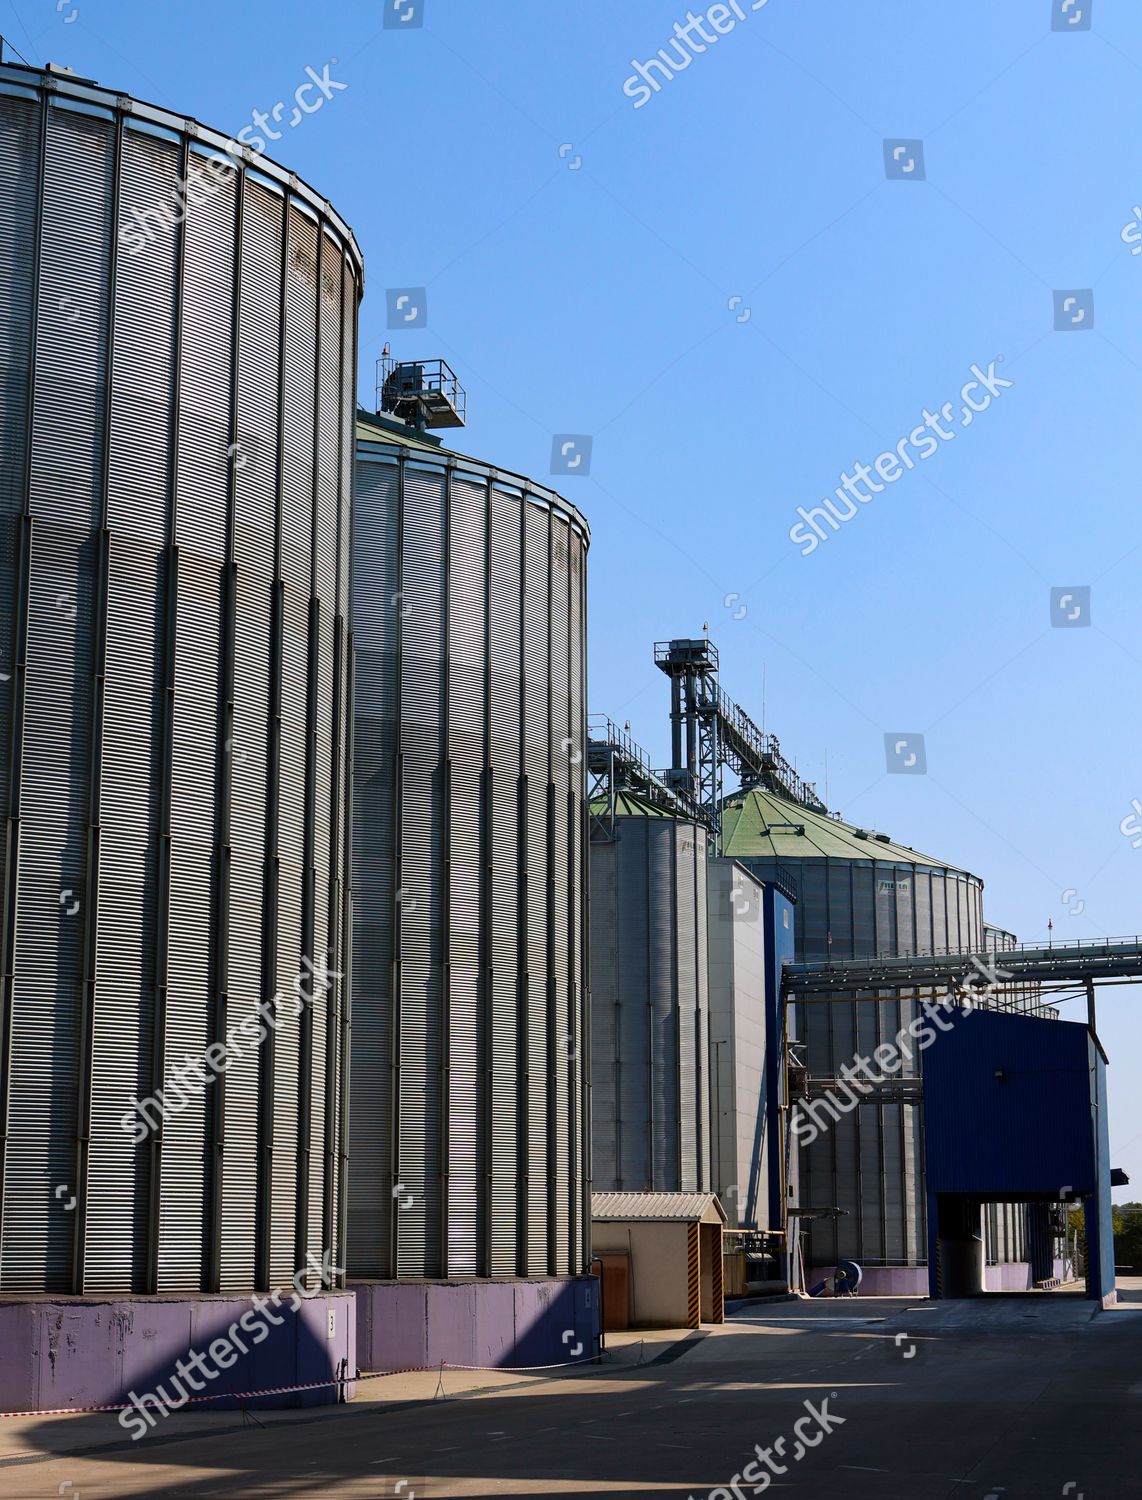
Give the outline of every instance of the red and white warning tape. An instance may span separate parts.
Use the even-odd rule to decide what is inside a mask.
[[[474,1372],[481,1371],[510,1374],[558,1369],[591,1362],[581,1359],[551,1364],[513,1367],[468,1365],[445,1361],[429,1366],[410,1367],[338,1377],[323,1381],[240,1392],[219,1392],[212,1395],[189,1396],[181,1405],[219,1400],[235,1400],[328,1388],[412,1373],[442,1372],[446,1369]],[[35,1417],[53,1415],[111,1412],[132,1409],[135,1403],[124,1403],[18,1411],[0,1411],[0,1418]]]
[[[448,1369],[468,1371],[482,1371],[504,1373],[531,1372],[570,1367],[568,1366],[591,1363],[591,1359],[577,1359],[558,1363],[527,1366],[481,1366],[460,1364],[444,1360],[443,1367]],[[442,1367],[439,1364],[420,1368],[424,1370],[436,1370]]]

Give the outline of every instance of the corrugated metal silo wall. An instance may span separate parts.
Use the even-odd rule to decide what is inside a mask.
[[[0,1109],[5,1117],[0,1286],[11,1292],[199,1293],[285,1286],[307,1256],[340,1258],[342,1141],[339,1087],[347,996],[339,980],[305,1007],[258,1008],[305,973],[305,962],[342,970],[348,750],[348,510],[360,261],[325,214],[269,176],[219,171],[210,189],[179,196],[179,184],[224,137],[136,120],[131,101],[53,81],[50,96],[0,74],[0,308],[2,557],[0,561],[0,789],[7,815],[3,869]]]
[[[712,1182],[733,1227],[770,1228],[771,1121],[775,1111],[766,1073],[767,1039],[766,1009],[765,890],[743,871],[735,860],[719,858],[709,862],[709,958],[712,1119]],[[767,1045],[778,1046],[778,1039],[769,1036]]]
[[[828,1265],[845,1256],[867,1265],[917,1265],[926,1260],[925,1200],[923,1186],[921,1109],[901,1100],[866,1100],[823,1131],[812,1145],[801,1149],[800,1203],[809,1207],[840,1207],[846,1217],[810,1221],[809,1256],[815,1265]],[[782,860],[780,870],[796,887],[795,925],[797,961],[901,955],[949,948],[983,950],[982,885],[975,877],[947,868],[884,861]],[[906,994],[872,1002],[805,1003],[797,1007],[796,1026],[812,1079],[835,1078],[858,1054],[871,1058],[877,1046],[890,1042],[917,1015],[920,997]],[[762,880],[779,877],[776,862],[746,857],[741,860]],[[897,1076],[914,1077],[919,1071],[915,1058]]]
[[[616,817],[613,838],[602,837],[597,824],[591,838],[591,904],[592,1180],[595,1190],[708,1191],[711,1180],[709,1037],[707,946],[707,832],[702,826],[668,818],[636,815]]]
[[[585,526],[551,497],[451,459],[366,443],[359,448],[354,533],[354,620],[356,640],[354,863],[354,1015],[351,1082],[352,1145],[349,1270],[363,1278],[558,1275],[582,1271],[589,1253],[584,916],[585,894]]]

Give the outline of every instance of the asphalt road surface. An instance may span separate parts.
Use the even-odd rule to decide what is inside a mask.
[[[151,1436],[132,1444],[110,1416],[39,1420],[0,1430],[0,1496],[5,1500],[218,1497],[439,1500],[445,1497],[519,1496],[742,1497],[758,1493],[822,1500],[1142,1500],[1142,1280],[1123,1285],[1123,1306],[1103,1315],[1075,1294],[1019,1295],[956,1304],[867,1299],[748,1306],[723,1327],[684,1337],[657,1335],[618,1343],[607,1363],[550,1378],[445,1374],[446,1400],[432,1399],[436,1376],[359,1387],[369,1395],[346,1406],[260,1416],[261,1425],[244,1425],[241,1413],[174,1414]]]

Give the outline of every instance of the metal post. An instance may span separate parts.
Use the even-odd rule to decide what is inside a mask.
[[[688,668],[685,675],[686,758],[686,767],[692,787],[696,784],[699,757],[698,730],[695,708],[696,692],[696,679],[692,668]]]
[[[675,770],[683,769],[682,748],[681,682],[677,675],[670,678],[671,698],[671,727],[672,765]]]

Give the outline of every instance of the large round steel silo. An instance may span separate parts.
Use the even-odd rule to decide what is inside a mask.
[[[564,1277],[583,1271],[588,1253],[585,896],[585,570],[589,531],[575,507],[541,485],[447,452],[398,423],[360,427],[355,501],[353,607],[355,643],[354,998],[351,1083],[352,1151],[348,1267],[354,1280]]]
[[[0,872],[0,1112],[4,1120],[0,1289],[18,1292],[201,1293],[285,1286],[308,1258],[340,1260],[345,1145],[340,1097],[347,998],[340,978],[310,979],[345,963],[349,508],[360,256],[349,230],[322,198],[285,171],[200,125],[66,74],[0,66],[0,783],[7,846]]]
[[[696,822],[674,817],[631,792],[621,792],[614,818],[592,818],[590,851],[591,1056],[592,1076],[592,1184],[595,1191],[619,1190],[673,1192],[710,1191],[711,1178],[709,1035],[707,940],[707,829]]]
[[[881,833],[851,825],[761,787],[752,787],[728,798],[723,813],[724,853],[740,860],[761,880],[777,880],[795,893],[796,960],[881,957],[951,949],[983,952],[982,881],[974,875],[897,844]],[[887,1086],[874,1092],[800,1151],[799,1204],[814,1209],[841,1208],[845,1215],[809,1220],[810,1258],[818,1266],[833,1265],[842,1256],[884,1272],[876,1287],[888,1291],[896,1271],[900,1291],[921,1290],[921,1277],[907,1278],[927,1262],[918,1059],[914,1057]],[[870,1057],[878,1046],[888,1043],[916,1016],[920,997],[904,993],[854,1002],[804,1003],[796,1007],[796,1034],[802,1044],[810,1090],[826,1088],[858,1054]]]

